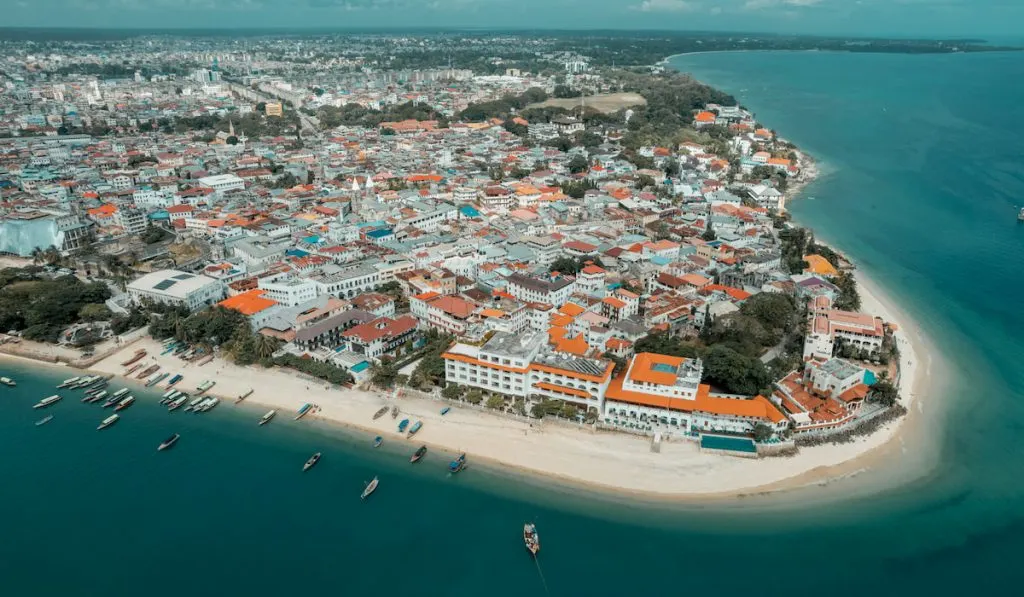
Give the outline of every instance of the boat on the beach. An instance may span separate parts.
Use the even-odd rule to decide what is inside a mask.
[[[145,387],[151,387],[157,384],[164,379],[168,377],[169,374],[166,371],[161,373],[156,373],[149,377],[146,382]]]
[[[294,418],[294,420],[298,420],[308,414],[312,409],[312,404],[306,403],[297,411],[297,415]]]
[[[65,380],[61,383],[56,386],[59,389],[70,387],[72,385],[77,383],[81,378],[79,377],[74,377]]]
[[[415,463],[422,459],[426,454],[428,449],[426,445],[422,445],[413,454],[410,459],[410,463]]]
[[[137,364],[133,365],[127,369],[126,370],[124,374],[126,377],[129,376],[137,370],[143,366],[143,363],[135,363]]]
[[[376,420],[378,419],[388,412],[389,408],[385,406],[380,409],[373,415],[373,419]]]
[[[272,420],[276,415],[276,410],[271,410],[261,417],[260,422],[259,420],[259,425],[262,426],[266,424]]]
[[[183,406],[188,399],[189,398],[187,394],[183,394],[172,401],[168,404],[168,411],[172,412]]]
[[[167,405],[180,396],[181,392],[174,390],[170,390],[158,403],[162,405]]]
[[[440,412],[441,415],[443,416],[449,413],[451,409],[451,407],[447,407],[442,408]]]
[[[201,394],[205,392],[214,386],[216,382],[212,380],[206,380],[199,385],[196,389],[197,394]]]
[[[318,463],[321,457],[321,453],[316,453],[308,460],[307,460],[303,467],[303,472],[306,472]]]
[[[145,357],[148,352],[144,349],[138,349],[132,357],[125,361],[121,363],[121,366],[127,367],[135,363]]]
[[[180,437],[180,435],[176,433],[167,439],[158,446],[158,451],[162,451],[173,447]]]
[[[214,356],[213,354],[208,354],[197,361],[197,366],[202,366],[208,363],[213,360]]]
[[[410,438],[418,432],[422,427],[422,422],[418,420],[413,424],[408,433],[407,438]]]
[[[57,395],[53,395],[43,399],[39,402],[33,406],[33,409],[38,409],[45,408],[61,400],[61,396]]]
[[[396,419],[399,413],[399,409],[398,406],[393,406],[391,409],[391,415],[392,419]]]
[[[238,396],[235,401],[235,405],[241,402],[251,395],[254,391],[251,387],[250,389]]]
[[[540,548],[539,536],[533,523],[524,523],[523,538],[526,549],[530,552],[532,556],[536,557]]]
[[[7,377],[0,377],[0,384],[2,384],[10,387],[14,387],[18,384],[12,379]]]
[[[465,469],[466,465],[466,453],[461,453],[457,458],[449,463],[449,472],[453,474],[460,472]]]
[[[102,421],[100,425],[97,428],[97,430],[102,430],[112,425],[117,422],[120,418],[120,416],[116,414],[113,414]]]
[[[131,406],[136,400],[134,396],[130,395],[121,400],[114,408],[115,412],[118,412],[127,408]]]
[[[379,435],[375,437],[374,442],[374,448],[377,448],[381,446],[383,441],[383,437]]]
[[[145,379],[154,373],[160,368],[160,364],[153,364],[141,371],[136,377],[136,379]]]
[[[363,491],[361,495],[361,499],[365,500],[368,496],[372,494],[377,488],[379,483],[378,477],[374,477],[366,486]]]
[[[183,379],[183,375],[179,374],[174,374],[168,381],[165,387],[170,388]]]
[[[403,419],[398,425],[398,431],[401,433],[405,432],[406,429],[409,424],[409,419]]]
[[[52,420],[54,417],[53,415],[49,415],[39,420],[35,423],[35,426],[40,426],[44,425]]]
[[[163,394],[161,398],[161,402],[168,399],[169,398],[173,397],[173,395],[177,393],[177,390],[171,389],[169,389]]]

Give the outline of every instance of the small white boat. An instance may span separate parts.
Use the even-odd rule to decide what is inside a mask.
[[[102,421],[101,423],[97,428],[97,430],[102,430],[114,424],[119,420],[120,416],[116,414],[113,414]]]
[[[195,398],[190,401],[185,409],[186,412],[194,411],[205,399],[204,397],[200,396]]]
[[[199,413],[203,413],[207,412],[212,409],[219,404],[219,398],[213,397],[208,397],[201,402],[194,410],[194,412]]]
[[[51,421],[54,417],[53,415],[48,415],[35,423],[35,426],[41,426],[46,424]]]
[[[263,415],[259,422],[259,425],[262,426],[268,423],[273,419],[276,414],[276,410],[272,410]]]
[[[180,437],[180,434],[174,434],[163,442],[158,446],[158,451],[162,451],[173,447]]]
[[[113,393],[113,397],[116,398],[120,398],[128,394],[130,390],[127,388],[123,388]]]
[[[379,483],[378,477],[374,477],[372,481],[369,482],[363,491],[361,495],[361,499],[365,500],[368,496],[372,494],[377,488]]]
[[[183,395],[176,398],[168,404],[168,411],[172,412],[177,409],[184,405],[188,398],[188,395]]]
[[[135,396],[129,395],[121,400],[114,408],[115,412],[121,411],[130,406],[136,401]]]
[[[253,393],[255,391],[251,388],[246,391],[237,397],[235,401],[235,405],[243,401]]]
[[[54,395],[43,399],[35,405],[32,408],[37,409],[45,408],[61,400],[61,397],[58,395]]]
[[[2,384],[10,387],[14,387],[18,384],[12,379],[7,377],[0,377],[0,384]]]
[[[75,377],[64,380],[61,384],[58,384],[57,388],[63,388],[68,387],[80,381],[81,377]]]
[[[306,472],[318,463],[321,457],[321,453],[316,453],[303,465],[303,472]]]

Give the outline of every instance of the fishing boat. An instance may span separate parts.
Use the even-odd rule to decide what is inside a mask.
[[[183,379],[183,375],[179,374],[174,374],[168,381],[165,387],[170,388]]]
[[[465,469],[466,463],[466,453],[461,453],[457,458],[449,463],[449,472],[453,474],[460,472]]]
[[[82,399],[82,403],[95,403],[104,400],[108,396],[108,392],[102,390],[94,393],[88,394]]]
[[[166,355],[174,351],[176,347],[173,343],[169,345],[165,345],[164,349],[161,353],[161,355]]]
[[[118,398],[120,398],[128,394],[130,390],[127,388],[123,388],[114,392],[113,397]]]
[[[97,378],[93,376],[86,376],[80,378],[75,382],[66,386],[73,389],[78,389],[82,388],[96,380]]]
[[[84,387],[88,390],[99,390],[108,387],[109,381],[106,379],[101,378]]]
[[[405,432],[406,429],[409,424],[409,419],[403,419],[398,425],[398,431],[401,433]]]
[[[129,376],[137,370],[142,367],[143,363],[138,363],[134,365],[133,365],[127,369],[126,370],[124,374],[126,377]]]
[[[149,377],[145,385],[147,387],[151,387],[157,384],[164,379],[168,377],[169,374],[165,372],[161,373],[156,373]]]
[[[213,397],[208,397],[201,402],[194,410],[194,412],[199,413],[204,413],[209,411],[219,404],[219,398]]]
[[[65,380],[56,386],[58,389],[70,387],[72,385],[77,383],[81,378],[79,377],[75,377]]]
[[[118,412],[127,408],[131,406],[135,401],[135,396],[129,395],[120,401],[114,408],[115,412]]]
[[[126,395],[119,396],[116,394],[109,397],[103,404],[103,408],[108,408],[117,405],[120,401],[126,397]]]
[[[241,402],[251,395],[254,391],[251,387],[250,389],[238,396],[235,401],[235,405]]]
[[[376,420],[378,419],[388,412],[389,408],[385,406],[377,411],[373,416],[373,419]]]
[[[97,430],[102,430],[112,425],[118,421],[120,417],[116,414],[113,414],[102,421],[101,424],[97,428]]]
[[[378,477],[374,477],[372,481],[370,481],[364,489],[361,495],[361,499],[365,500],[368,496],[372,494],[377,488],[379,483]]]
[[[259,420],[259,425],[262,426],[266,424],[272,420],[276,414],[276,410],[271,410],[261,417],[260,422]]]
[[[175,394],[176,394],[178,390],[170,389],[163,394],[161,398],[161,402],[170,398]]]
[[[173,447],[180,437],[180,435],[176,433],[167,439],[158,446],[158,451],[162,451]]]
[[[426,455],[427,451],[427,446],[423,445],[418,448],[410,458],[410,463],[415,463],[422,459]]]
[[[7,377],[0,377],[0,384],[2,384],[10,387],[14,387],[18,384],[12,379]]]
[[[184,405],[188,398],[188,395],[183,394],[172,401],[168,404],[168,411],[172,412]]]
[[[530,552],[532,556],[536,557],[540,548],[539,536],[533,523],[524,523],[523,538],[526,549]]]
[[[196,389],[197,394],[201,394],[205,392],[214,386],[216,382],[211,380],[206,380],[199,385]]]
[[[441,415],[443,416],[449,413],[451,409],[451,407],[447,407],[442,408],[440,412]]]
[[[312,409],[312,404],[306,403],[298,410],[297,414],[294,418],[294,420],[298,420],[307,415]]]
[[[160,368],[160,364],[153,364],[141,371],[136,377],[136,379],[145,379],[154,373]]]
[[[391,415],[392,419],[396,419],[398,414],[399,414],[399,409],[397,406],[393,406],[391,410]]]
[[[318,463],[321,457],[321,453],[316,453],[308,460],[307,460],[303,467],[303,472],[306,472]]]
[[[167,405],[180,396],[182,393],[176,390],[171,390],[160,400],[159,404],[163,405]]]
[[[190,412],[195,410],[206,398],[199,396],[190,401],[185,409],[185,412]]]
[[[410,438],[418,432],[422,427],[422,422],[418,420],[413,424],[408,433],[407,438]]]
[[[40,426],[44,425],[52,420],[54,417],[53,415],[49,415],[39,420],[35,423],[35,426]]]
[[[33,406],[33,409],[38,409],[45,408],[61,400],[61,397],[58,395],[53,395],[43,399],[39,402]]]
[[[374,442],[374,448],[377,448],[381,446],[383,441],[383,437],[379,435],[375,437]]]
[[[122,366],[127,367],[135,363],[145,357],[148,352],[144,349],[138,349],[132,357],[125,361],[121,363]]]

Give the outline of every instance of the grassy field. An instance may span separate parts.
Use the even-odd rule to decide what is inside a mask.
[[[612,93],[587,96],[584,100],[586,107],[595,109],[603,113],[611,113],[630,106],[646,105],[646,99],[637,93]],[[560,99],[552,98],[542,102],[529,105],[524,109],[550,107],[557,107],[565,109],[571,109],[578,108],[581,102],[580,98],[570,98]]]

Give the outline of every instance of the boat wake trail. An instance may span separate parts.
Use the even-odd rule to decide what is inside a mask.
[[[539,575],[547,595],[550,595],[550,591],[547,584],[540,565],[538,558],[534,557],[534,561],[536,565],[537,569]]]

